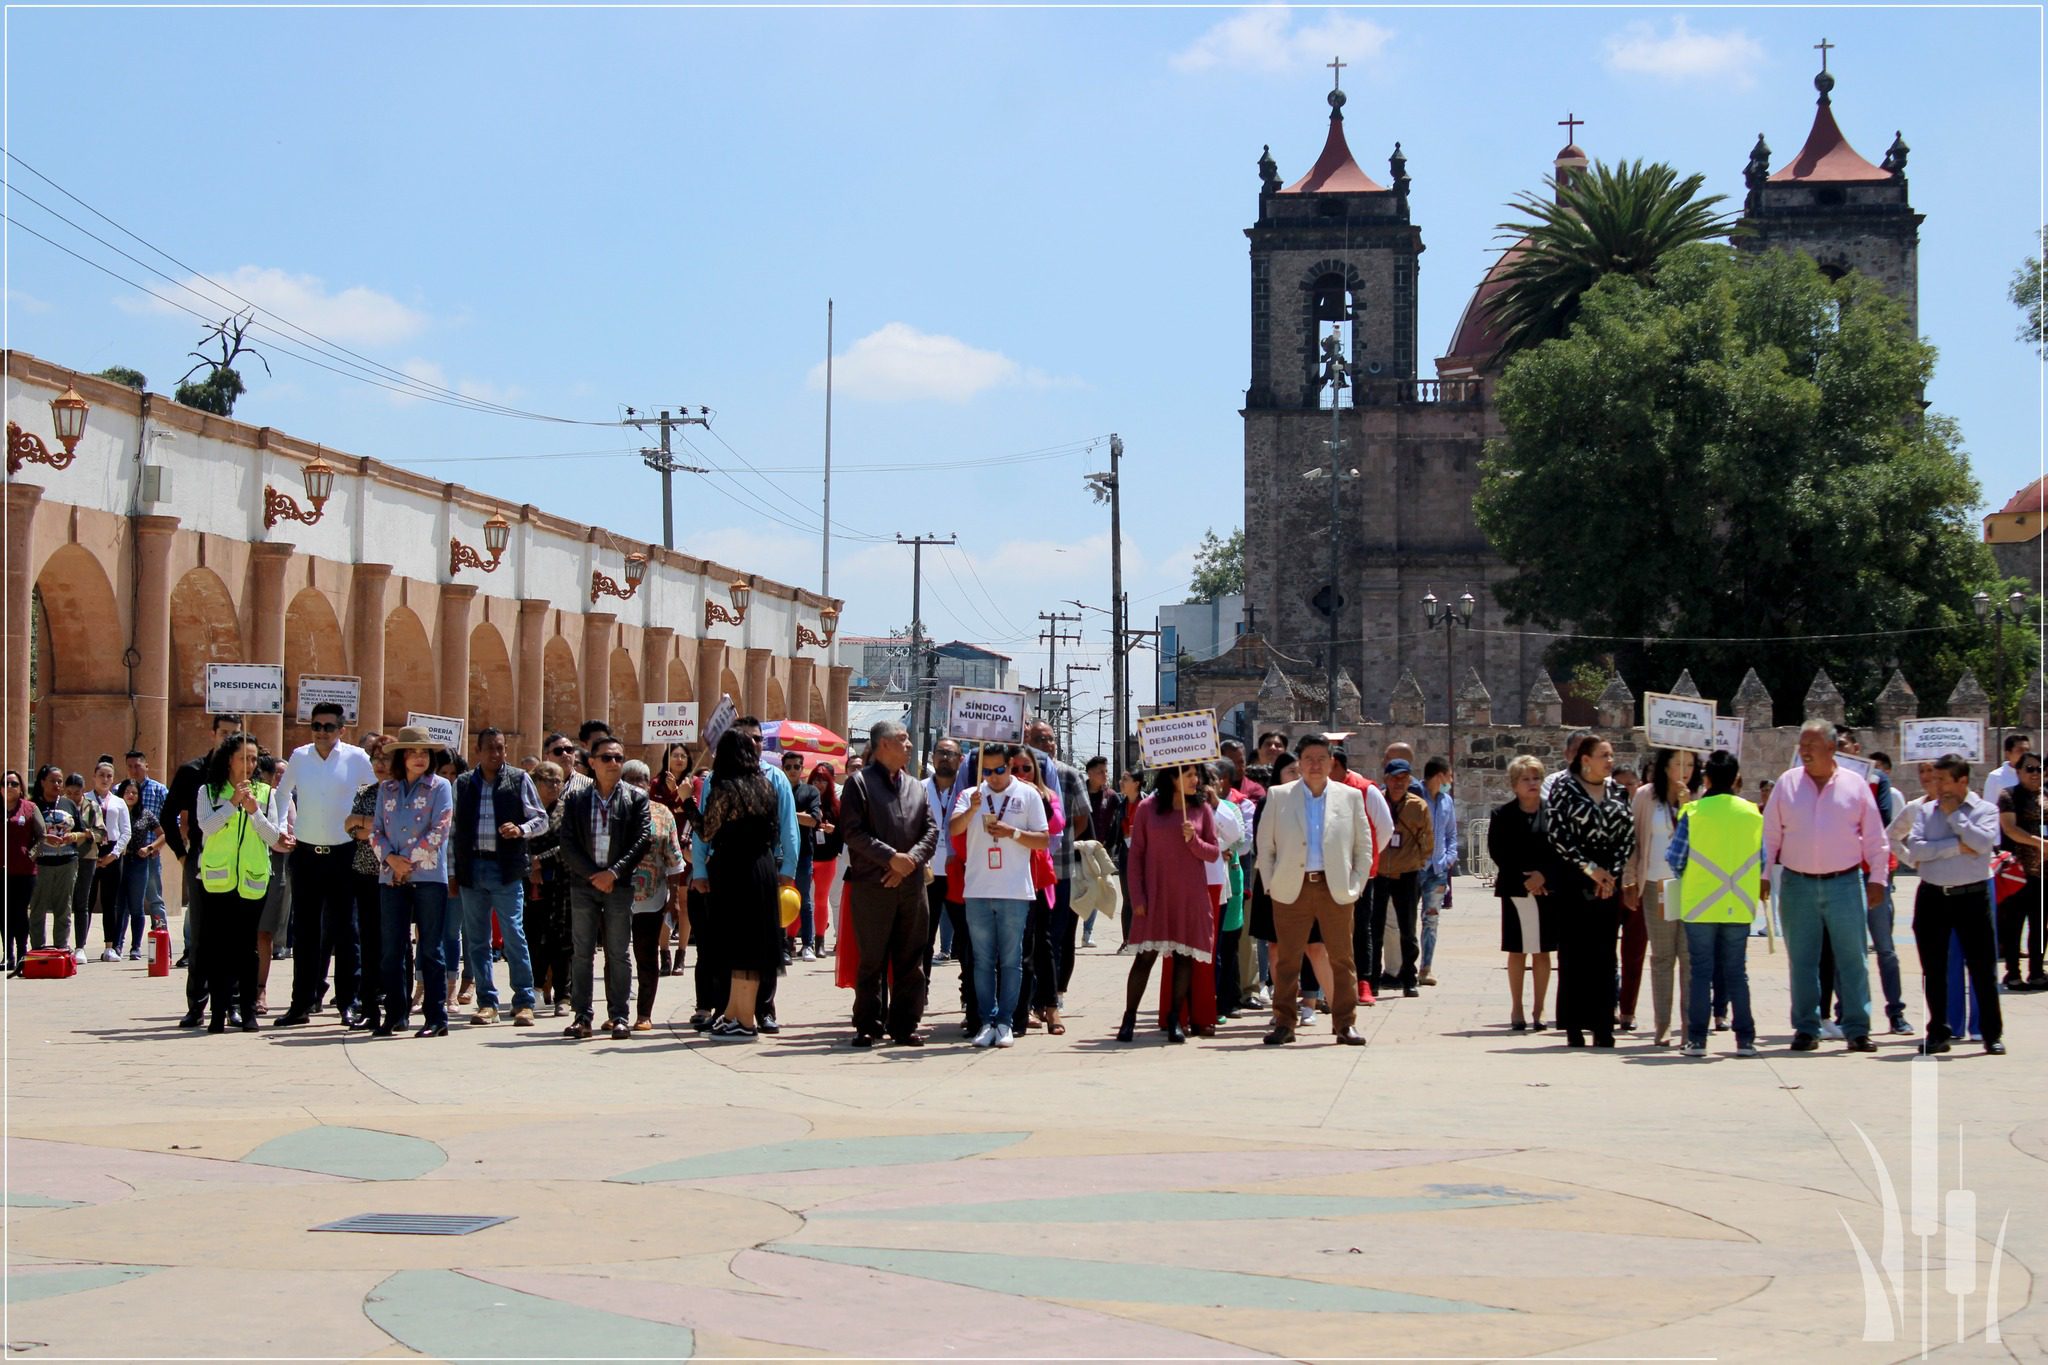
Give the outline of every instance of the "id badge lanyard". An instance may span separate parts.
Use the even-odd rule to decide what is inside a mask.
[[[987,852],[987,864],[990,871],[998,871],[1002,870],[1004,851],[992,835],[991,842]],[[1002,823],[1009,804],[1009,797],[1004,794],[999,805],[993,807],[990,813],[991,823]]]

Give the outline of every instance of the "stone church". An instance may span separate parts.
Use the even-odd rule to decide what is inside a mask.
[[[1472,508],[1485,441],[1501,432],[1492,396],[1500,359],[1488,312],[1517,249],[1510,246],[1478,283],[1430,377],[1421,372],[1416,283],[1424,246],[1405,158],[1395,142],[1383,184],[1363,169],[1347,143],[1342,89],[1332,90],[1326,144],[1308,172],[1285,184],[1269,147],[1259,162],[1258,214],[1249,237],[1251,365],[1243,415],[1247,601],[1245,629],[1232,650],[1182,669],[1181,706],[1215,706],[1242,724],[1323,718],[1327,654],[1334,635],[1342,717],[1383,716],[1394,689],[1420,687],[1430,722],[1446,719],[1454,686],[1514,714],[1550,684],[1541,674],[1549,632],[1509,629],[1492,590],[1512,573],[1475,525]],[[1816,113],[1800,152],[1775,172],[1762,134],[1748,156],[1741,248],[1806,251],[1831,274],[1862,270],[1902,298],[1917,329],[1917,224],[1905,181],[1906,145],[1896,136],[1879,166],[1858,155],[1835,121],[1824,51]],[[1455,659],[1447,662],[1444,631],[1426,628],[1422,602],[1432,590],[1446,605],[1468,591],[1477,600],[1470,630],[1452,630]],[[1333,409],[1322,351],[1333,331],[1350,371]],[[1332,430],[1340,443],[1334,497],[1341,533],[1334,593],[1330,580]],[[1588,155],[1571,141],[1554,158],[1560,181],[1588,167]]]

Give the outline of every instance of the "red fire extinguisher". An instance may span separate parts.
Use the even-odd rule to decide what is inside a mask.
[[[170,935],[167,926],[158,925],[151,929],[151,954],[148,970],[149,977],[167,977],[171,969]]]

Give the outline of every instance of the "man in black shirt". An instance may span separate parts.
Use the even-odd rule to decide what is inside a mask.
[[[178,1027],[195,1028],[202,1022],[208,998],[205,965],[193,946],[197,938],[196,919],[199,911],[198,876],[201,837],[196,818],[196,802],[212,754],[212,749],[181,765],[173,775],[160,816],[165,841],[182,865],[184,951],[177,963],[188,968],[186,994],[188,1010]],[[242,728],[241,716],[217,715],[211,718],[213,745],[218,745]],[[239,1027],[238,1019],[230,1017],[228,1027]],[[228,1011],[233,1015],[236,1007],[231,1004]]]

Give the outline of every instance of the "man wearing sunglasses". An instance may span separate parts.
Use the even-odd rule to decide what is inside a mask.
[[[632,896],[631,873],[645,852],[652,833],[647,794],[621,780],[625,751],[620,741],[605,734],[594,741],[589,758],[595,779],[561,798],[558,855],[570,882],[571,927],[573,942],[572,989],[575,1018],[564,1034],[581,1040],[592,1037],[594,1020],[593,973],[598,937],[603,938],[606,961],[605,984],[610,1035],[618,1041],[631,1037],[626,1015],[632,976],[630,949]]]
[[[354,870],[355,842],[345,827],[358,789],[377,780],[366,750],[343,740],[344,710],[338,702],[320,702],[311,711],[312,742],[291,751],[275,799],[287,833],[283,845],[288,857],[292,892],[293,979],[290,1007],[274,1024],[275,1028],[305,1025],[319,1006],[331,957],[334,971],[334,999],[345,1029],[360,1026],[360,963]]]
[[[2005,963],[2004,986],[2008,991],[2048,989],[2048,974],[2044,974],[2043,933],[2043,850],[2048,844],[2043,838],[2042,757],[2022,751],[2016,761],[2017,783],[2003,787],[1994,801],[2000,814],[2003,849],[2012,853],[2026,876],[2025,886],[1998,902],[1995,910],[1999,953]],[[2023,932],[2030,945],[2027,976],[2021,976]]]

